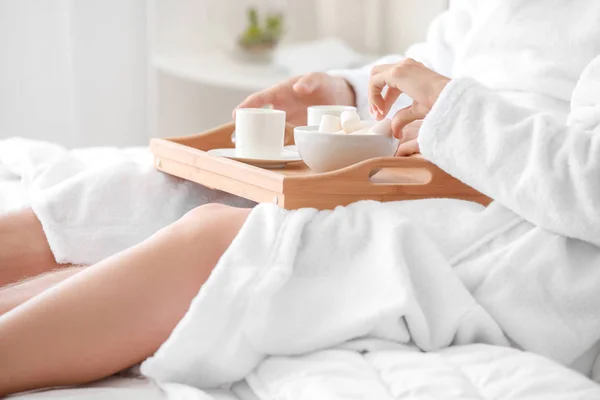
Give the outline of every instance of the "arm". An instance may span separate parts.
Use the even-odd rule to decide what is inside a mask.
[[[541,227],[560,234],[600,245],[600,135],[566,126],[554,120],[552,116],[514,106],[490,90],[469,79],[459,79],[448,84],[425,120],[419,135],[419,144],[423,155],[449,173],[509,208],[525,219]]]
[[[421,62],[433,70],[447,76],[451,76],[456,52],[463,42],[471,27],[472,15],[476,6],[469,3],[469,7],[465,6],[461,7],[456,6],[441,14],[430,23],[426,41],[413,45],[406,51],[405,55],[389,55],[377,60],[373,63],[357,69],[329,71],[330,75],[342,77],[353,87],[356,98],[356,105],[362,118],[370,119],[368,92],[368,84],[372,69],[375,65],[388,64],[395,64],[407,58],[411,58]],[[392,114],[399,109],[410,105],[413,101],[406,95],[402,95],[391,110]]]

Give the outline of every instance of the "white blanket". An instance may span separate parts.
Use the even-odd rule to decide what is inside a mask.
[[[271,357],[246,378],[260,399],[310,400],[315,399],[342,400],[351,399],[392,400],[510,400],[522,399],[567,400],[597,399],[600,395],[600,388],[574,372],[565,370],[543,358],[531,354],[503,348],[480,345],[447,348],[436,353],[421,353],[413,349],[399,346],[395,349],[377,350],[362,354],[344,349],[336,349],[318,352],[298,357]]]

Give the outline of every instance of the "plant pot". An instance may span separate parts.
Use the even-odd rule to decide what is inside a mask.
[[[272,61],[274,51],[278,44],[270,44],[268,43],[252,45],[245,45],[241,43],[238,43],[238,56],[245,61],[252,62],[267,63]]]
[[[284,22],[281,10],[268,8],[263,8],[253,5],[246,8],[246,16],[244,28],[238,37],[237,44],[240,56],[249,61],[256,61],[263,62],[271,60],[273,52],[277,45],[283,33],[284,28],[283,26]]]

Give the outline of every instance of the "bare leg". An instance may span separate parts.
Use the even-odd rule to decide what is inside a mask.
[[[80,384],[105,377],[137,363],[152,355],[168,336],[187,309],[191,301],[245,221],[250,210],[213,205],[206,205],[198,208],[142,243],[86,269],[0,317],[0,395],[13,392],[51,386]]]
[[[45,236],[41,224],[31,209],[20,211],[0,216],[0,287],[12,283],[53,270],[63,267],[56,263]]]
[[[3,314],[20,305],[51,287],[63,281],[76,273],[80,272],[85,267],[72,267],[54,271],[37,276],[15,284],[10,284],[0,288],[0,316]]]

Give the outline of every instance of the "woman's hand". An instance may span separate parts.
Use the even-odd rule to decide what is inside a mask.
[[[405,126],[402,130],[402,134],[400,138],[400,144],[396,152],[395,156],[399,157],[408,156],[415,154],[420,153],[420,150],[418,142],[418,133],[423,121],[419,120],[410,123]]]
[[[346,80],[341,77],[336,77],[323,73],[309,73],[309,74],[288,79],[274,86],[251,95],[235,108],[259,108],[270,104],[276,109],[286,111],[286,120],[296,125],[306,125],[307,107],[315,105],[325,105],[330,104],[355,106],[355,94],[353,89]]]
[[[407,59],[397,64],[390,64],[375,66],[372,70],[369,86],[369,100],[372,114],[379,120],[383,119],[388,113],[395,102],[401,94],[405,93],[413,99],[413,104],[397,112],[392,119],[392,129],[395,136],[402,140],[406,150],[414,151],[418,132],[417,128],[415,137],[408,140],[403,140],[403,132],[406,126],[412,122],[422,120],[428,113],[444,88],[449,83],[450,79],[429,69],[422,64],[411,59]],[[410,140],[416,141],[409,145]]]

